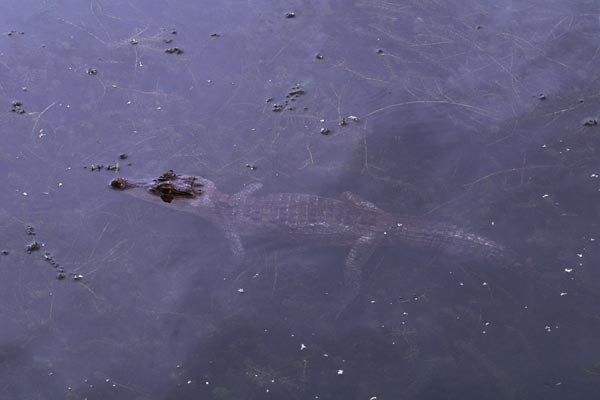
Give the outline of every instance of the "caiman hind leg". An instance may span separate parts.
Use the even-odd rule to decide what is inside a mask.
[[[363,269],[379,244],[380,238],[378,234],[373,232],[362,235],[352,246],[346,258],[344,273],[344,286],[342,290],[338,316],[353,301],[357,298],[360,292],[361,283],[363,275]]]
[[[242,263],[245,257],[245,250],[241,239],[238,233],[233,230],[231,226],[228,223],[223,232],[228,241],[232,257],[232,263],[230,270],[233,271]]]

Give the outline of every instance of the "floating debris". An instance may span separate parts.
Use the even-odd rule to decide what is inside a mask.
[[[134,38],[130,40],[130,44],[135,45],[139,44],[139,41],[136,39]]]
[[[246,167],[251,170],[255,170],[259,167],[250,164],[246,164]]]
[[[169,44],[173,42],[173,39],[169,39],[171,38],[167,39],[163,39],[163,41],[165,44]]]
[[[347,117],[349,119],[355,122],[358,122],[359,120],[359,118],[357,116],[351,115]]]
[[[7,31],[7,36],[18,36],[23,35],[26,33],[22,31],[18,31],[12,30],[8,32]]]
[[[124,160],[128,158],[128,155],[126,153],[122,153],[120,154],[119,155],[119,159]]]
[[[83,279],[83,275],[79,274],[74,274],[73,276],[73,280],[75,281],[79,281]]]
[[[285,14],[285,18],[289,19],[293,18],[297,17],[296,16],[295,12],[288,12]]]
[[[87,69],[86,72],[89,75],[96,75],[98,74],[98,70],[95,68],[91,68],[91,67]]]
[[[23,114],[26,112],[23,108],[23,103],[20,101],[13,101],[12,103],[12,107],[11,112],[14,112],[18,114]]]
[[[546,95],[544,93],[540,93],[538,96],[539,101],[540,100],[544,100],[546,99]]]
[[[104,167],[104,165],[102,164],[92,164],[89,168],[92,171],[99,171],[103,169]],[[88,169],[88,165],[83,167],[84,169]]]
[[[183,54],[183,50],[178,47],[174,47],[165,50],[165,53],[170,54]]]
[[[56,279],[58,280],[62,280],[66,278],[66,274],[63,272],[59,272],[58,274],[57,272]]]
[[[1,252],[0,250],[0,254],[5,256],[8,255],[9,255],[9,251],[7,250],[2,250]]]
[[[306,92],[298,87],[294,87],[292,91],[289,92],[287,97],[297,97],[304,94]]]
[[[55,261],[55,260],[51,254],[49,252],[45,252],[43,255],[43,259],[50,264],[51,267],[61,270],[58,272],[64,272],[64,269],[61,268],[59,263]]]
[[[36,235],[34,227],[30,225],[26,225],[25,228],[26,234],[31,236],[35,236]]]
[[[384,55],[385,53],[383,49],[378,49],[376,52],[376,54],[380,55]]]
[[[266,101],[268,103],[273,101],[275,99],[271,97],[269,98],[267,98]]]
[[[35,251],[37,251],[39,250],[41,246],[40,245],[37,241],[33,240],[32,242],[27,245],[25,249],[28,254],[30,254]]]
[[[240,293],[244,293],[244,289],[242,288],[240,288],[236,290],[238,291],[236,292]]]
[[[120,170],[119,164],[117,162],[115,165],[110,165],[110,164],[105,168],[110,171],[117,172]]]
[[[344,126],[348,124],[345,118],[341,118],[343,119],[337,124],[340,126]]]
[[[283,110],[284,108],[284,106],[280,104],[274,104],[273,107],[272,111],[275,112],[279,112]]]
[[[221,34],[217,33],[213,33],[209,36],[215,38],[221,37]]]
[[[338,369],[337,374],[338,375],[342,375],[344,374],[344,370],[342,369]]]
[[[594,126],[598,124],[598,120],[594,118],[587,118],[583,123],[584,126]]]
[[[328,135],[333,132],[328,128],[324,127],[322,129],[321,127],[320,133],[323,135]]]
[[[322,54],[318,53],[315,55],[315,57],[316,59],[321,60],[324,58]]]

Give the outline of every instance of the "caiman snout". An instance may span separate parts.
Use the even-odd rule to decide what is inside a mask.
[[[122,190],[126,188],[127,186],[127,180],[124,178],[120,177],[112,180],[111,179],[110,186],[115,189]]]

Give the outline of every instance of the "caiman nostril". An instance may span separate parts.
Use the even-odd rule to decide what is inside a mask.
[[[126,188],[127,184],[127,183],[126,179],[120,177],[120,178],[113,179],[110,183],[110,186],[113,188],[121,190]]]

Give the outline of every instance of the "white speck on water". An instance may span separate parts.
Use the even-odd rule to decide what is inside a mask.
[[[132,101],[130,100],[125,103],[128,105],[132,104]]]
[[[592,178],[597,178],[600,176],[598,174],[594,173],[589,176]]]
[[[359,121],[359,118],[358,117],[354,115],[351,115],[347,117],[351,120],[357,122]]]
[[[320,119],[319,121],[322,123],[326,122],[325,121],[325,119]]]
[[[370,303],[373,304],[377,301],[374,300],[371,300]]]
[[[344,371],[345,370],[340,369],[337,371],[337,375],[343,375]]]
[[[329,357],[329,356],[326,352],[325,354],[324,352],[323,357]]]
[[[569,293],[565,292],[562,292],[561,291],[560,296],[565,296]]]
[[[483,282],[482,285],[483,286],[487,286],[487,282]]]
[[[404,311],[403,314],[403,315],[407,316],[405,315],[408,315],[408,312]]]
[[[404,225],[401,223],[397,223],[398,228],[399,227],[402,227]]]
[[[62,187],[63,185],[62,181],[61,183],[60,181],[58,184],[58,187]]]
[[[24,196],[28,196],[28,193],[27,192],[23,192],[22,195]]]
[[[582,259],[583,255],[582,253],[578,253],[577,255],[580,259],[581,257]]]
[[[591,243],[592,242],[596,241],[596,239],[594,238],[590,238]]]
[[[573,272],[573,268],[564,268],[564,270],[566,273],[570,273]]]
[[[545,144],[544,144],[540,147],[545,148],[548,146]]]
[[[542,195],[542,198],[546,198],[549,197],[549,194],[546,194]]]
[[[461,286],[464,286],[464,283],[463,282],[459,282],[460,287]]]
[[[547,331],[545,332],[551,332],[552,330],[550,326],[547,325],[543,328]]]
[[[192,380],[188,380],[187,383],[188,385],[192,383]]]
[[[236,290],[238,291],[236,292],[240,293],[244,293],[244,289],[242,288],[240,288]]]
[[[491,225],[494,226],[495,224],[495,222],[493,221],[491,221]]]
[[[488,326],[490,325],[490,322],[484,322],[486,323],[483,325]]]
[[[205,385],[209,385],[210,384],[209,381],[205,381]]]
[[[308,347],[302,343],[300,347],[300,349],[301,351],[306,349]]]

